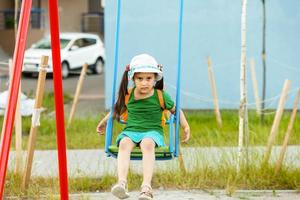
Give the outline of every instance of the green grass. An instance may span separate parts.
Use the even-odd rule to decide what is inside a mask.
[[[225,189],[230,196],[236,189],[293,189],[300,190],[300,169],[284,166],[280,174],[274,177],[274,166],[269,166],[261,167],[252,163],[248,168],[242,167],[241,173],[237,174],[235,168],[226,159],[219,162],[216,168],[201,165],[196,169],[191,172],[185,173],[177,169],[166,172],[158,171],[154,174],[153,183],[154,188],[162,187],[164,188],[187,189],[197,188],[210,190],[213,189]],[[238,136],[238,111],[234,110],[221,110],[223,123],[223,127],[218,127],[213,111],[187,111],[186,114],[191,130],[191,138],[188,144],[183,144],[182,147],[237,146]],[[66,128],[67,149],[99,149],[104,147],[104,143],[105,137],[97,134],[95,129],[100,119],[106,113],[98,113],[99,117],[75,118],[71,126]],[[54,178],[33,178],[30,183],[30,186],[26,193],[20,190],[21,178],[17,175],[8,172],[5,188],[5,194],[8,196],[18,196],[22,197],[27,196],[37,199],[45,194],[51,199],[58,199],[55,195],[59,193],[58,179]],[[55,120],[53,115],[54,103],[53,94],[45,94],[44,106],[48,110],[41,115],[41,125],[38,129],[37,136],[36,149],[44,150],[53,149],[57,149],[56,142]],[[71,193],[101,191],[109,191],[110,187],[117,179],[113,176],[105,175],[100,178],[93,177],[73,178],[69,178],[69,188]],[[264,124],[261,124],[259,118],[254,111],[249,111],[249,144],[252,146],[265,146],[270,132],[275,114],[266,115]],[[286,110],[283,115],[275,142],[276,145],[281,145],[288,125],[291,112]],[[300,117],[298,115],[293,128],[292,134],[289,141],[289,145],[300,145]],[[31,123],[31,117],[23,118],[23,149],[27,148],[28,137]],[[130,172],[129,179],[129,190],[138,190],[142,180],[142,176]],[[115,123],[114,138],[122,129],[122,125]],[[65,103],[70,102],[71,98],[65,95]],[[12,139],[11,149],[14,149],[14,136]],[[3,118],[1,116],[0,123],[2,124]]]
[[[223,126],[219,128],[216,122],[214,113],[211,111],[192,111],[186,112],[187,119],[190,125],[191,131],[191,138],[188,144],[183,144],[183,147],[194,147],[217,146],[236,146],[238,139],[238,112],[233,110],[225,110],[221,112],[222,114]],[[99,113],[99,117],[75,118],[70,127],[66,127],[67,148],[72,149],[86,149],[103,148],[104,146],[105,136],[99,136],[96,132],[96,127],[101,117],[105,115],[105,113]],[[265,123],[261,124],[259,119],[254,111],[249,111],[249,144],[253,146],[258,145],[266,145],[269,134],[273,123],[274,115],[267,115],[265,118]],[[52,113],[48,112],[41,115],[41,125],[38,129],[36,147],[36,149],[56,149],[56,135],[55,120]],[[275,142],[276,145],[281,145],[289,122],[290,113],[289,111],[285,111],[282,118]],[[297,116],[289,142],[290,145],[300,145],[300,116]],[[31,124],[31,118],[29,117],[24,118],[22,123],[23,129],[23,148],[26,148]],[[121,131],[123,126],[115,122],[114,137]],[[14,148],[14,137],[12,140],[12,148]],[[2,124],[3,117],[0,117],[0,123]],[[166,130],[166,138],[167,140],[168,130]]]
[[[300,168],[283,168],[279,175],[274,175],[274,166],[263,167],[251,165],[248,168],[244,167],[241,168],[241,172],[237,174],[234,166],[227,165],[221,163],[215,168],[207,166],[199,167],[188,173],[184,173],[177,169],[167,171],[159,171],[154,174],[153,181],[153,188],[184,189],[200,189],[208,191],[216,189],[224,189],[230,197],[236,190],[242,189],[252,190],[278,190],[289,189],[300,190]],[[53,199],[55,194],[59,194],[59,180],[56,178],[33,178],[30,183],[28,190],[24,191],[20,190],[21,182],[21,177],[8,172],[5,190],[5,196],[16,196],[21,197],[28,196],[35,199],[47,195],[49,199]],[[106,175],[100,177],[95,177],[69,178],[69,193],[78,193],[104,191],[109,191],[111,186],[116,182],[116,176]],[[143,176],[129,172],[128,182],[129,190],[139,190]]]

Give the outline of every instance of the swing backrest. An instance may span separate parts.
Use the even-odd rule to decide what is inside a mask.
[[[156,89],[158,96],[159,103],[161,108],[163,111],[161,121],[162,126],[164,127],[166,123],[168,115],[168,110],[165,109],[165,105],[164,101],[163,94],[162,90]],[[130,96],[133,90],[134,89],[130,88],[128,89],[128,93],[125,97],[125,107],[120,117],[120,121],[122,121],[122,123],[126,123],[128,119],[128,112],[127,108]]]

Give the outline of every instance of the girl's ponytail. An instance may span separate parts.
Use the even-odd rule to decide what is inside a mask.
[[[128,88],[127,90],[128,84],[128,72],[127,68],[128,68],[126,65],[126,69],[124,73],[123,74],[122,79],[120,84],[118,93],[118,97],[117,101],[114,106],[114,112],[113,117],[117,119],[119,122],[120,118],[121,113],[122,115],[122,110],[125,104],[125,97],[128,93]]]
[[[163,77],[158,81],[157,81],[154,87],[156,89],[163,90],[164,88],[164,84]],[[160,64],[157,66],[160,71],[162,72],[163,70],[163,66]],[[158,77],[158,74],[157,75]]]
[[[156,89],[163,90],[164,88],[164,82],[162,77],[159,81],[157,81],[154,87]]]

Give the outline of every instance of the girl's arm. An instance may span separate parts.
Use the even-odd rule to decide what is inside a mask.
[[[190,128],[185,116],[183,111],[181,109],[180,112],[180,124],[184,131],[184,138],[182,142],[187,143],[190,138]]]
[[[103,135],[106,127],[107,121],[110,116],[111,112],[109,112],[99,123],[97,126],[96,131],[101,135]]]
[[[190,128],[185,116],[182,110],[180,108],[180,124],[184,131],[184,138],[182,142],[186,143],[189,140],[190,136]],[[176,108],[175,106],[169,111],[173,114],[175,114]]]

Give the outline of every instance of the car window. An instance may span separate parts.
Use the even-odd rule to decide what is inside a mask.
[[[84,47],[85,46],[90,46],[96,44],[96,39],[88,38],[83,38]]]
[[[42,39],[33,45],[33,48],[36,49],[51,49],[51,42],[49,38],[44,38]],[[60,39],[60,48],[62,49],[66,47],[70,41],[69,39]]]
[[[90,46],[96,44],[96,39],[88,38],[80,38],[82,39],[78,39],[74,42],[73,46],[78,46],[80,48]]]
[[[62,50],[64,48],[69,44],[70,40],[68,39],[60,39],[60,46]]]

